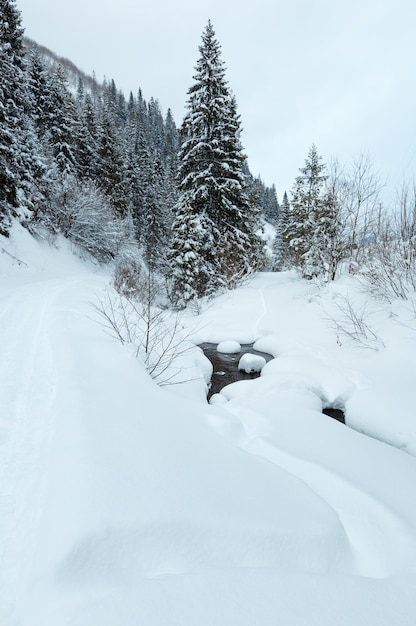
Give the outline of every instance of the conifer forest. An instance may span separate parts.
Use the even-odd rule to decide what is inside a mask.
[[[334,160],[327,166],[313,143],[291,190],[284,191],[279,203],[274,185],[269,187],[251,174],[241,141],[241,124],[236,100],[226,77],[226,68],[213,26],[209,21],[202,35],[193,81],[188,91],[187,114],[178,128],[169,109],[164,117],[157,99],[145,100],[140,88],[126,98],[112,79],[101,83],[24,36],[19,9],[13,0],[0,0],[0,233],[7,236],[13,219],[17,219],[35,236],[52,240],[58,234],[64,235],[80,253],[94,256],[100,263],[114,261],[116,286],[127,292],[133,288],[139,274],[152,275],[154,282],[162,284],[167,306],[180,309],[204,297],[232,287],[249,274],[259,270],[279,271],[295,267],[304,278],[332,281],[343,268],[351,272],[363,271],[375,290],[388,296],[398,293],[404,296],[410,287],[416,285],[415,258],[416,209],[414,189],[402,188],[396,208],[383,206],[381,181],[370,157],[363,153],[347,168]],[[266,245],[265,226],[271,225],[275,234],[273,245]]]

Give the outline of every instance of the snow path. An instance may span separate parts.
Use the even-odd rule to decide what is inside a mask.
[[[58,282],[32,285],[17,289],[11,294],[3,293],[0,312],[0,344],[2,348],[2,358],[0,362],[0,394],[2,445],[1,449],[0,484],[8,489],[0,494],[1,544],[2,583],[8,582],[8,587],[15,590],[25,573],[16,568],[16,564],[22,564],[21,552],[27,544],[27,535],[36,516],[36,504],[42,479],[39,473],[42,465],[39,461],[48,430],[54,385],[54,372],[50,347],[47,337],[47,312],[60,286]],[[7,597],[2,599],[1,605],[3,613],[16,603],[16,598],[11,598],[6,587]],[[32,524],[27,524],[28,514]],[[20,392],[16,396],[16,385]]]
[[[262,311],[255,321],[253,327],[253,336],[255,340],[261,336],[260,325],[262,321],[266,316],[268,312],[268,307],[267,307],[263,288],[261,288],[257,290],[257,294],[258,292]]]
[[[29,557],[34,551],[41,509],[42,495],[46,477],[44,457],[53,435],[55,415],[55,402],[59,389],[59,371],[57,367],[57,359],[50,340],[59,312],[59,299],[64,292],[80,284],[83,279],[78,276],[41,281],[3,290],[0,305],[0,344],[1,348],[0,371],[0,477],[0,532],[1,536],[0,551],[1,574],[0,583],[0,624],[9,623],[13,608],[19,604],[19,589],[24,587],[32,566]]]

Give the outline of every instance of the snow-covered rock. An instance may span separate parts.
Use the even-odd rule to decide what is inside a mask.
[[[219,343],[217,347],[217,351],[221,353],[228,354],[235,354],[241,351],[241,345],[237,341],[231,340],[227,340]]]
[[[259,355],[255,355],[250,353],[247,353],[242,356],[238,364],[238,369],[247,373],[260,373],[266,362],[265,358]]]
[[[215,406],[222,405],[227,403],[227,398],[223,395],[219,393],[217,393],[212,395],[209,402],[210,404]]]

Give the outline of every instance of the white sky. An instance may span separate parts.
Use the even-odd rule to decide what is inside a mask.
[[[253,0],[99,0],[17,0],[27,35],[73,62],[88,73],[95,71],[98,79],[112,78],[127,95],[141,86],[145,99],[157,98],[164,113],[171,107],[178,127],[183,117],[188,88],[191,84],[202,32],[208,20],[212,20],[217,37],[221,44],[229,82],[236,96],[244,130],[242,139],[252,173],[259,174],[268,185],[275,183],[280,200],[285,188],[289,191],[313,141],[326,162],[336,155],[345,164],[362,151],[368,151],[391,187],[416,177],[416,140],[415,123],[416,3],[412,0]]]

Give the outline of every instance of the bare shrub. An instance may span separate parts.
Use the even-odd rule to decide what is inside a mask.
[[[396,298],[407,300],[413,297],[416,291],[416,189],[410,197],[407,187],[401,191],[399,210],[391,217],[379,219],[375,242],[369,249],[365,269],[361,272],[372,294],[391,303]]]
[[[339,340],[341,336],[351,341],[362,348],[372,349],[377,351],[386,346],[380,336],[373,330],[369,324],[369,319],[370,315],[365,305],[358,307],[351,302],[350,298],[339,294],[335,302],[336,309],[336,315],[328,315],[331,326],[335,331]]]
[[[179,313],[174,314],[155,305],[160,288],[152,273],[141,269],[138,282],[134,284],[133,295],[129,294],[130,288],[125,288],[123,293],[109,291],[101,298],[91,304],[99,318],[100,322],[109,333],[123,345],[130,346],[135,356],[142,360],[151,377],[161,386],[180,382],[184,382],[182,357],[195,347],[188,339],[195,330],[184,330]]]

